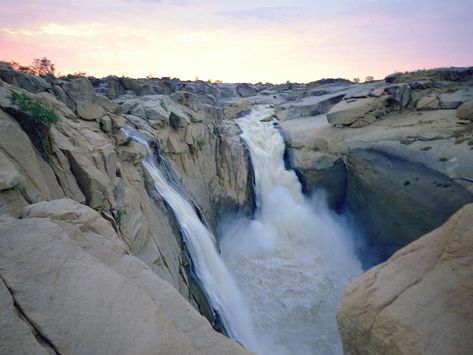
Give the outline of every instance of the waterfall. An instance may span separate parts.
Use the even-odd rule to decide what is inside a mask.
[[[350,232],[342,218],[329,210],[321,197],[308,200],[302,193],[301,185],[293,171],[285,169],[283,157],[285,148],[283,139],[271,120],[273,112],[269,107],[256,106],[250,114],[241,118],[237,122],[242,131],[241,136],[249,149],[255,176],[255,190],[258,210],[254,219],[233,218],[223,226],[221,248],[223,257],[249,304],[255,331],[262,354],[343,354],[335,317],[336,307],[346,286],[361,274],[361,267],[352,250]]]
[[[256,352],[260,352],[256,341],[249,311],[233,278],[220,256],[214,243],[215,238],[205,225],[201,221],[193,207],[185,197],[169,184],[162,172],[155,162],[148,142],[137,134],[132,134],[134,140],[144,145],[147,149],[148,153],[143,166],[151,177],[158,192],[172,209],[182,231],[186,245],[191,255],[195,268],[196,275],[205,290],[210,304],[218,314],[228,335],[239,342],[248,349]]]

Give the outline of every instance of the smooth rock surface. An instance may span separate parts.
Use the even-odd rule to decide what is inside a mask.
[[[452,354],[465,355],[473,353],[473,284],[473,204],[469,204],[456,213],[442,226],[400,250],[384,263],[370,270],[348,288],[337,311],[337,319],[346,355],[368,355],[372,354],[409,355],[414,354],[437,355]]]
[[[142,261],[130,255],[129,248],[117,235],[112,226],[95,211],[70,200],[62,199],[28,206],[23,212],[21,220],[10,218],[0,223],[0,276],[26,317],[57,352],[75,354],[92,353],[99,354],[168,354],[238,354],[247,353],[235,343],[212,330],[207,321],[201,316],[166,282],[162,280]],[[13,322],[2,314],[0,318],[4,322]],[[33,351],[34,342],[29,350]]]
[[[385,106],[387,99],[386,95],[385,97],[375,98],[365,98],[350,100],[343,100],[332,108],[327,114],[328,122],[334,125],[350,126],[355,127],[362,127],[374,122],[386,112]]]

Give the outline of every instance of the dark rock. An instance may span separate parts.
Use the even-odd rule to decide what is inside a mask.
[[[464,205],[473,201],[473,195],[461,185],[439,172],[426,165],[407,160],[385,149],[379,148],[369,148],[367,149],[353,149],[348,156],[348,164],[349,168],[347,194],[347,203],[354,216],[367,239],[359,247],[359,252],[365,267],[370,267],[375,264],[385,260],[394,252],[445,222],[452,214]]]
[[[395,83],[398,78],[400,77],[401,73],[394,73],[385,77],[385,82],[389,84],[391,83]]]
[[[385,92],[391,96],[392,102],[396,108],[401,109],[406,107],[410,101],[411,97],[411,89],[409,84],[394,84],[389,86],[385,88]]]
[[[253,85],[249,84],[238,84],[236,90],[238,94],[242,97],[246,97],[253,96],[257,93],[257,90]]]

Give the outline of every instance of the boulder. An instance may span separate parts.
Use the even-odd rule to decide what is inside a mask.
[[[396,108],[400,109],[405,108],[408,104],[410,100],[411,92],[411,88],[409,84],[403,83],[401,84],[395,84],[387,86],[384,90],[387,94],[391,96],[392,101],[394,102],[397,107]]]
[[[147,152],[145,147],[141,144],[131,141],[129,144],[121,146],[118,151],[119,157],[125,161],[130,162],[136,165],[137,164],[141,163],[146,155]]]
[[[105,111],[97,102],[97,98],[93,86],[87,78],[78,78],[68,82],[64,83],[62,87],[66,92],[69,96],[75,102],[77,114],[82,118],[86,120],[93,120],[97,119],[103,115]]]
[[[344,100],[337,104],[327,113],[327,121],[333,125],[339,125],[357,127],[362,127],[375,121],[384,114],[386,113],[386,104],[388,97],[386,96],[378,97],[363,98],[354,100]]]
[[[457,110],[456,116],[459,118],[467,120],[473,121],[473,99],[471,99],[461,105]]]
[[[215,98],[209,95],[198,95],[186,92],[179,91],[170,95],[170,98],[177,103],[188,107],[195,112],[202,110],[205,104],[211,104],[209,105],[215,104]]]
[[[10,189],[20,184],[21,180],[22,180],[21,175],[18,171],[14,164],[0,151],[0,165],[2,168],[0,172],[0,191]]]
[[[469,89],[461,89],[451,93],[445,93],[439,95],[439,100],[441,108],[446,109],[457,109],[461,105],[468,100],[473,97],[473,90]]]
[[[2,64],[0,67],[0,79],[7,83],[23,89],[30,92],[35,93],[39,93],[48,90],[52,89],[52,85],[48,81],[43,78],[34,75],[30,75],[19,71],[15,71],[10,68],[8,64],[2,62]]]
[[[77,181],[81,191],[86,198],[87,205],[93,208],[108,210],[113,206],[113,196],[109,182],[110,181],[103,171],[98,169],[89,155],[84,154],[84,151],[76,148],[62,150],[69,162],[71,171]]]
[[[250,111],[252,106],[250,102],[248,100],[244,99],[235,99],[226,103],[224,107],[223,112],[224,117],[228,119],[232,119],[236,118],[241,115]]]
[[[112,122],[110,117],[108,116],[103,116],[99,121],[100,127],[105,133],[109,133],[112,132]]]
[[[390,259],[370,270],[347,289],[337,310],[337,318],[345,355],[362,354],[366,355],[385,354],[399,355],[422,354],[436,355],[451,354],[470,354],[473,349],[473,281],[473,204],[469,204],[457,212],[442,226],[395,253]]]
[[[181,354],[246,354],[244,350],[234,342],[212,330],[209,323],[201,316],[166,282],[161,279],[140,260],[130,255],[129,249],[109,223],[100,216],[96,211],[67,199],[31,205],[24,209],[21,220],[11,218],[0,222],[0,275],[8,290],[1,304],[8,308],[0,314],[0,324],[7,324],[9,328],[2,328],[0,349],[25,349],[25,353],[46,353],[52,349],[58,353],[81,354],[136,354],[176,353]],[[15,307],[21,310],[21,321],[29,325],[23,328],[14,317]],[[0,281],[0,292],[5,292]],[[14,335],[12,327],[20,333]]]
[[[69,82],[65,82],[62,87],[68,94],[73,100],[80,100],[84,102],[91,102],[95,101],[95,92],[93,87],[89,80],[81,77],[81,78],[74,79]]]
[[[416,107],[419,110],[436,110],[440,109],[440,104],[436,94],[431,94],[423,97],[417,102]]]
[[[314,116],[327,113],[333,106],[342,100],[346,93],[347,92],[339,92],[335,93],[330,93],[318,96],[309,96],[295,102],[286,103],[275,108],[275,113],[278,120],[283,121],[293,119],[300,117]]]
[[[236,88],[236,90],[239,96],[246,98],[247,97],[254,96],[258,91],[256,87],[253,85],[244,83],[242,84],[238,84]]]
[[[402,74],[403,73],[395,72],[397,73],[393,73],[385,77],[385,82],[389,84],[392,83],[396,82],[396,81]]]
[[[101,106],[105,111],[110,113],[115,114],[119,112],[120,107],[115,103],[106,97],[104,96],[96,96],[96,100],[97,104]]]
[[[49,176],[54,176],[48,164],[41,164],[42,160],[29,138],[18,123],[11,116],[0,110],[0,152],[6,160],[2,160],[1,171],[4,189],[18,187],[23,197],[31,203],[38,202],[45,199],[56,198],[64,196],[62,190],[58,185],[56,179],[50,179]]]

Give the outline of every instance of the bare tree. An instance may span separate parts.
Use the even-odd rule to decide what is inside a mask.
[[[365,78],[365,82],[370,82],[374,80],[374,77],[372,76],[368,76]]]

